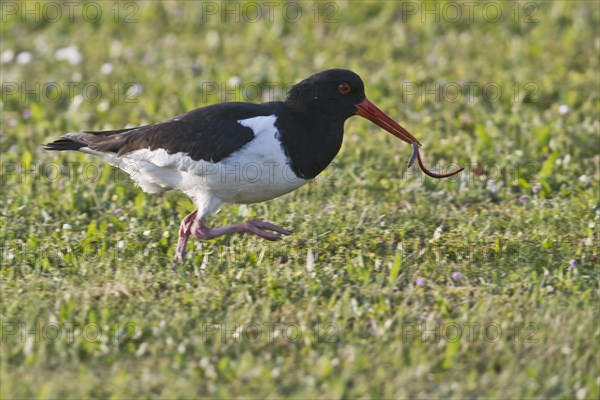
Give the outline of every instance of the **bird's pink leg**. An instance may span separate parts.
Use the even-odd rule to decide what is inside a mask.
[[[253,220],[248,220],[244,222],[221,227],[209,228],[205,226],[203,220],[200,218],[192,228],[192,233],[197,237],[201,239],[209,239],[228,234],[245,232],[254,234],[268,240],[274,241],[282,239],[280,235],[265,231],[268,230],[273,231],[285,235],[293,234],[293,232],[268,222]]]
[[[192,231],[192,226],[194,223],[197,213],[197,209],[183,219],[180,225],[178,242],[176,248],[175,256],[174,257],[175,261],[183,261],[185,257],[186,251],[186,246]]]

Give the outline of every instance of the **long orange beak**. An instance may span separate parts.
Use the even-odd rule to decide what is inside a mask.
[[[356,104],[357,111],[356,114],[369,120],[395,136],[409,144],[416,142],[420,147],[421,144],[414,136],[384,113],[366,98],[360,103]]]

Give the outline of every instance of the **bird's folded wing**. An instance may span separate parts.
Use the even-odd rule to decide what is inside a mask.
[[[211,106],[203,107],[161,123],[126,129],[107,131],[70,133],[63,136],[58,140],[45,145],[48,150],[78,150],[86,148],[99,153],[114,153],[119,157],[137,150],[152,150],[163,149],[169,154],[184,153],[194,160],[217,162],[227,157],[247,144],[254,136],[253,130],[240,124],[239,120],[262,115],[269,115],[273,112],[267,104],[256,105],[252,107],[243,103],[223,103],[219,107]]]

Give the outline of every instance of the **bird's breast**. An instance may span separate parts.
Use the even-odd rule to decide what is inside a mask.
[[[221,190],[229,192],[223,195],[229,197],[229,202],[244,203],[259,202],[277,197],[290,192],[311,181],[297,176],[290,164],[290,160],[286,153],[281,140],[281,134],[276,125],[277,117],[273,115],[269,116],[261,116],[238,121],[241,125],[252,129],[256,137],[239,150],[218,164],[220,171],[219,183]]]

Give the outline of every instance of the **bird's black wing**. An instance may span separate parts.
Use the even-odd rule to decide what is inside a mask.
[[[46,144],[45,148],[49,150],[78,150],[85,147],[95,151],[115,153],[120,156],[136,150],[145,149],[153,150],[164,149],[169,154],[181,152],[187,153],[193,160],[200,160],[217,162],[227,157],[250,141],[254,136],[252,129],[243,126],[237,121],[259,116],[273,115],[276,107],[274,103],[255,104],[241,103],[223,103],[197,109],[164,122],[133,128],[109,131],[72,133],[62,136],[59,140]]]

